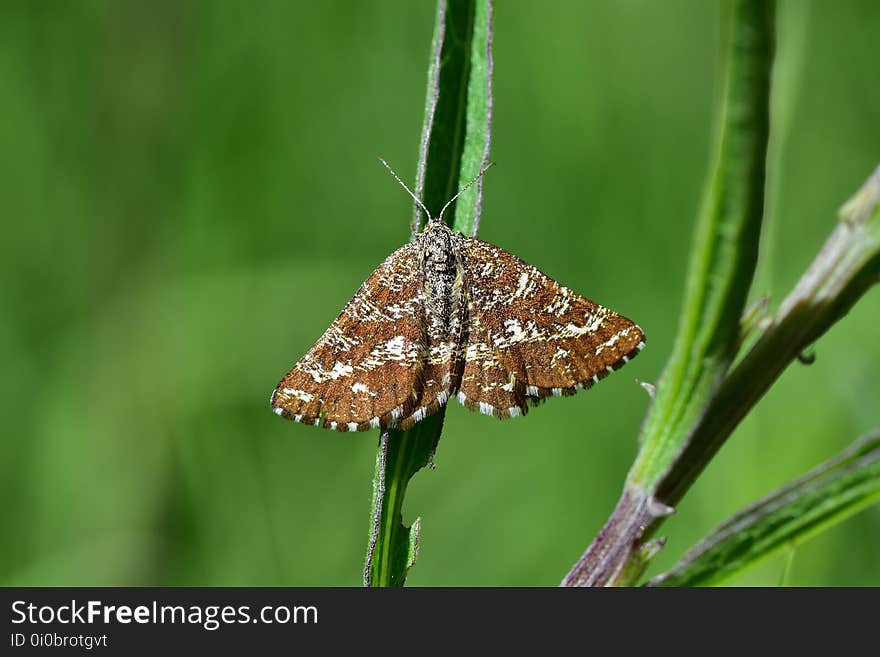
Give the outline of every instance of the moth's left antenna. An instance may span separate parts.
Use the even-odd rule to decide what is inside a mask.
[[[427,217],[429,222],[433,220],[430,213],[422,202],[400,178],[390,166],[383,158],[379,157],[380,162],[384,165],[399,184],[404,188],[417,204],[424,212]]]

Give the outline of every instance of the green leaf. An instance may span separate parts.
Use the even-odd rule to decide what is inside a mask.
[[[490,0],[476,2],[470,61],[471,65],[466,112],[466,127],[464,145],[460,164],[459,187],[476,178],[488,163],[491,140],[492,100],[492,18],[493,6]],[[454,229],[465,235],[477,236],[482,208],[482,177],[456,200],[454,219],[451,223]]]
[[[880,430],[857,441],[846,450],[798,479],[729,518],[689,551],[673,569],[652,579],[650,586],[693,586],[718,584],[780,549],[804,542],[814,535],[841,521],[870,504],[880,500]]]
[[[435,217],[445,203],[487,163],[491,129],[491,58],[492,0],[439,0],[428,75],[428,87],[415,191]],[[438,413],[420,422],[408,431],[390,430],[380,436],[373,487],[370,539],[364,571],[365,586],[402,586],[418,555],[421,521],[418,517],[410,528],[403,525],[402,508],[407,485],[413,475],[432,461],[441,432],[445,410],[444,406]],[[475,235],[481,214],[482,180],[460,197],[449,224],[464,234]],[[420,211],[416,205],[412,225],[413,234],[421,226]]]
[[[438,0],[438,6],[428,78],[428,86],[415,191],[435,218],[448,200],[487,163],[491,128],[491,71],[492,0]],[[447,223],[463,233],[473,235],[479,221],[481,184],[459,197]],[[414,232],[419,226],[419,208],[414,207]]]

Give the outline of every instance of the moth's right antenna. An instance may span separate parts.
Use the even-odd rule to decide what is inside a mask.
[[[427,217],[429,222],[433,220],[430,213],[422,202],[400,178],[383,158],[379,157],[380,162],[384,165],[399,184],[406,190],[416,203],[424,212]]]
[[[496,163],[490,162],[480,170],[481,171],[444,205],[438,217],[438,221],[441,221],[446,209],[468,189],[481,178],[486,171]]]

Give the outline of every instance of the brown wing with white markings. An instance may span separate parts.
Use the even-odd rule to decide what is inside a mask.
[[[573,394],[577,389],[589,387],[636,356],[644,345],[644,333],[632,321],[573,292],[506,251],[476,239],[468,239],[462,247],[466,292],[468,297],[469,331],[463,374],[459,390],[459,400],[469,408],[502,418],[525,414],[528,401],[537,401],[547,396]]]
[[[406,244],[390,255],[369,277],[320,339],[284,377],[273,392],[271,404],[277,414],[296,421],[342,431],[357,431],[390,426],[409,426],[412,413],[431,401],[422,399],[423,375],[427,350],[425,333],[424,278],[418,263],[418,250],[414,244]]]

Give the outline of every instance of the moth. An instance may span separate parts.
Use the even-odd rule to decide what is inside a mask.
[[[443,212],[473,181],[466,186],[433,218],[415,194],[391,171],[429,218],[423,229],[379,264],[312,348],[288,371],[271,394],[270,403],[277,415],[294,421],[340,431],[361,431],[394,427],[406,430],[440,409],[452,396],[469,409],[502,419],[526,415],[530,406],[552,396],[564,396],[589,388],[636,356],[646,344],[643,331],[631,320],[570,290],[505,250],[484,241],[455,232],[442,222]]]

